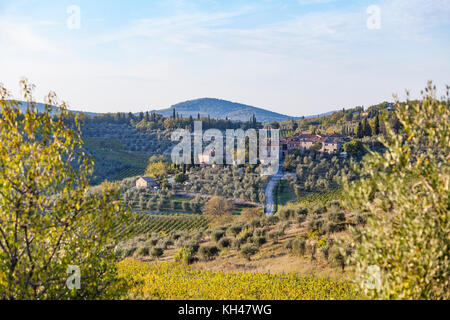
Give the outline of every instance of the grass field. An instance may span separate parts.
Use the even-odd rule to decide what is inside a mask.
[[[280,205],[284,205],[289,202],[292,201],[296,200],[296,197],[295,192],[291,184],[288,180],[283,179],[279,181],[278,198],[278,204]]]

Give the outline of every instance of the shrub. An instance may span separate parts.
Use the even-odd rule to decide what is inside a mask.
[[[199,243],[197,241],[193,240],[190,240],[186,242],[182,245],[182,248],[191,250],[193,254],[197,253],[200,247]]]
[[[190,248],[181,248],[177,253],[174,258],[174,261],[179,262],[186,264],[191,264],[193,263],[195,259],[193,250]]]
[[[308,217],[307,227],[309,231],[321,231],[324,223],[324,219],[318,214],[316,213],[314,213]]]
[[[332,222],[337,223],[345,222],[346,220],[345,213],[341,212],[332,211],[327,213],[327,219]]]
[[[308,213],[308,209],[305,207],[301,206],[297,206],[295,209],[295,214],[298,216],[296,217],[301,216],[306,216]]]
[[[291,216],[291,212],[290,210],[286,208],[283,208],[279,210],[277,214],[280,219],[283,220],[289,220]]]
[[[236,238],[232,241],[232,244],[233,248],[238,249],[238,250],[242,247],[240,246],[246,243],[246,239],[243,237],[238,237]]]
[[[277,243],[279,238],[282,234],[282,232],[278,230],[274,230],[270,232],[269,233],[268,235],[269,239],[273,240],[274,243]]]
[[[336,211],[340,210],[341,209],[341,205],[339,201],[337,200],[333,200],[329,202],[328,205],[329,210]]]
[[[346,258],[344,249],[341,247],[336,246],[332,248],[330,252],[330,257],[334,263],[335,265],[340,266],[343,272],[346,266]]]
[[[125,250],[122,248],[118,246],[116,246],[114,250],[114,254],[118,259],[122,259],[124,258],[124,254]]]
[[[254,230],[253,235],[254,236],[265,236],[267,232],[265,229],[261,228]]]
[[[268,217],[267,216],[267,220],[268,224],[273,225],[277,224],[279,221],[280,220],[278,216],[273,215]]]
[[[330,246],[326,245],[321,247],[320,246],[319,250],[326,262],[329,258]]]
[[[201,259],[206,261],[214,259],[214,257],[218,255],[219,251],[218,247],[214,245],[209,245],[211,246],[203,246],[199,248],[198,255],[199,255]]]
[[[223,238],[219,240],[218,245],[220,249],[230,248],[228,247],[230,247],[232,242],[230,238]]]
[[[176,183],[184,183],[187,179],[188,181],[188,177],[187,175],[183,173],[180,173],[175,175],[174,179]]]
[[[253,232],[251,231],[249,231],[245,229],[240,233],[240,237],[242,237],[246,241],[253,236]]]
[[[306,243],[306,246],[310,254],[311,260],[315,260],[316,258],[317,246],[317,242],[311,239]]]
[[[251,260],[251,256],[255,255],[258,251],[258,247],[256,245],[252,244],[244,244],[246,245],[242,246],[241,251],[240,250],[242,256],[244,257],[249,261]]]
[[[252,220],[248,223],[248,226],[253,229],[255,229],[261,227],[261,223],[260,219],[254,219]]]
[[[283,222],[280,226],[280,230],[282,233],[283,234],[284,234],[286,230],[291,224],[291,222],[289,221],[285,221],[287,222]]]
[[[319,248],[327,245],[328,243],[328,238],[326,237],[322,238],[318,241],[318,243],[317,244]]]
[[[306,240],[303,238],[298,238],[292,241],[292,253],[299,256],[304,256],[306,251]]]
[[[161,257],[164,253],[164,250],[162,248],[158,247],[153,247],[150,252],[151,256],[157,258]]]
[[[216,242],[217,242],[222,238],[225,236],[225,232],[223,231],[214,231],[212,234],[212,239]]]
[[[138,256],[142,257],[149,256],[150,251],[149,247],[143,246],[144,247],[140,247],[136,250],[135,255]]]
[[[242,225],[238,224],[236,224],[229,227],[231,228],[228,228],[227,233],[235,237],[236,236],[242,231]]]
[[[266,242],[267,244],[267,238],[264,236],[255,236],[251,238],[250,237],[250,242],[258,246],[258,247],[264,245]]]
[[[293,245],[293,240],[291,239],[287,241],[284,244],[284,248],[289,251],[292,251]]]
[[[351,219],[351,222],[356,225],[361,225],[365,226],[367,222],[367,213],[359,212],[358,212],[354,214]]]
[[[123,250],[123,257],[126,258],[132,256],[136,250],[136,247],[128,247]]]
[[[306,216],[304,215],[301,215],[297,216],[297,222],[298,224],[302,224],[306,219]]]

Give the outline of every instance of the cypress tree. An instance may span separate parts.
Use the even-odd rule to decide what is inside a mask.
[[[359,122],[356,130],[356,134],[357,138],[362,138],[363,136],[363,128],[361,122]]]
[[[374,126],[372,131],[373,133],[373,135],[377,135],[380,134],[380,124],[379,115],[377,114],[375,118]]]

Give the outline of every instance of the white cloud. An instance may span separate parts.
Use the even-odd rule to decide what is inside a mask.
[[[1,54],[3,55],[8,52],[12,54],[37,53],[61,54],[62,50],[53,42],[44,37],[41,36],[32,30],[32,27],[26,24],[15,22],[11,19],[3,17],[0,17],[0,43]]]

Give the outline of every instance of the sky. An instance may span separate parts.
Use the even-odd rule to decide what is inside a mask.
[[[37,86],[34,99],[41,102],[48,91],[55,91],[60,99],[68,102],[72,109],[95,112],[135,112],[165,108],[182,101],[205,97],[218,98],[246,104],[293,116],[311,115],[354,106],[369,106],[384,101],[392,101],[392,94],[397,92],[401,99],[407,89],[417,98],[429,79],[442,89],[450,82],[450,0],[372,0],[368,1],[338,0],[262,0],[258,1],[170,0],[88,0],[0,0],[0,81],[17,97],[19,80],[25,77]]]

